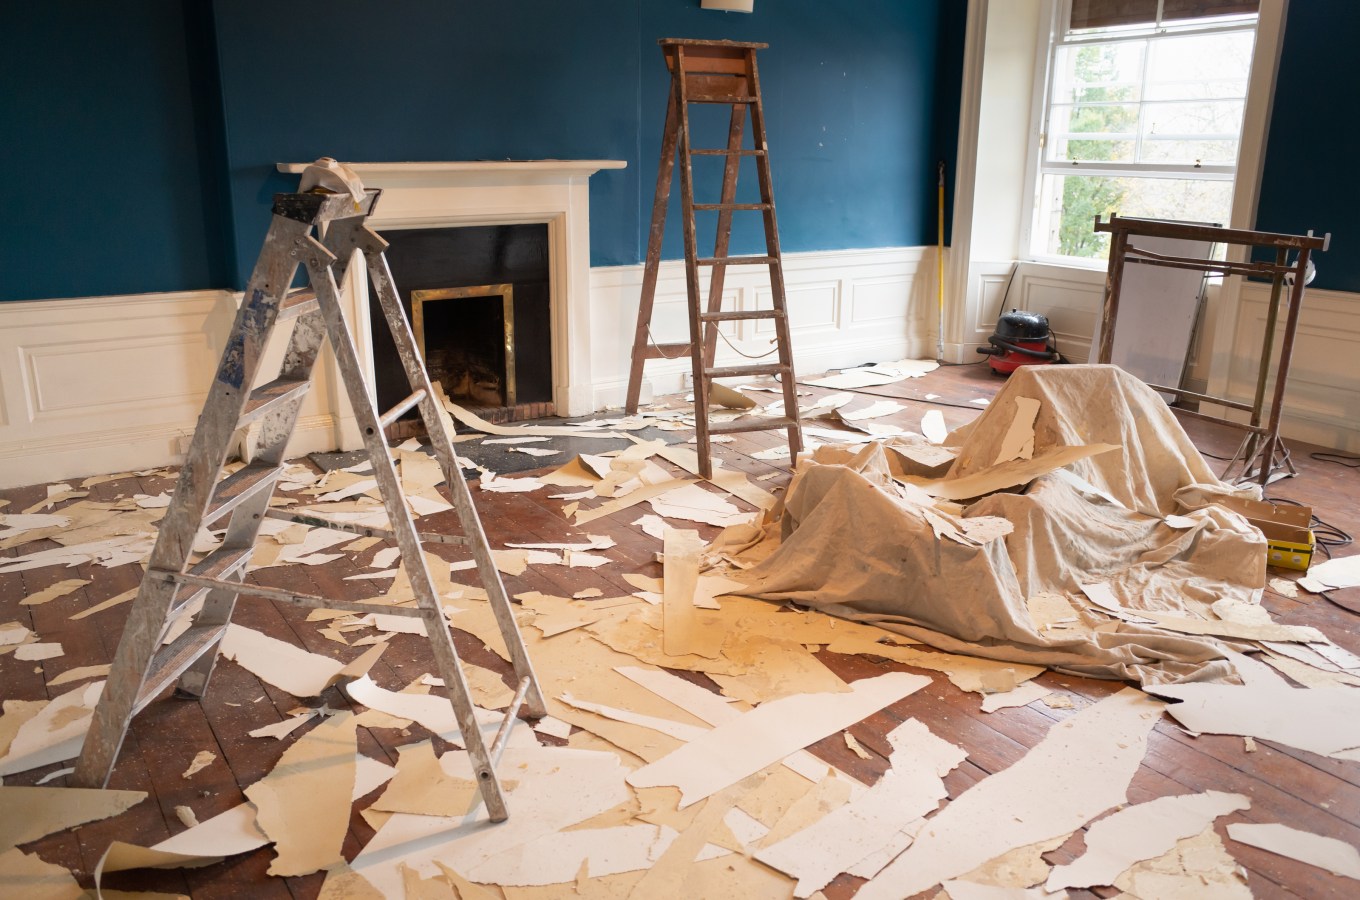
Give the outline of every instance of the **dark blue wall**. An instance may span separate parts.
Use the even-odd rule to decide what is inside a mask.
[[[490,159],[556,157],[624,159],[629,168],[591,178],[593,264],[636,264],[644,253],[666,95],[666,73],[656,41],[660,37],[727,38],[770,42],[760,59],[783,248],[786,252],[933,243],[936,159],[945,158],[952,172],[962,40],[962,0],[865,0],[839,5],[817,0],[762,0],[753,16],[702,11],[697,0],[383,0],[269,0],[131,0],[121,3],[5,4],[0,118],[14,136],[0,150],[14,183],[0,242],[4,259],[0,300],[243,285],[267,225],[269,197],[297,182],[274,171],[274,163],[327,155],[355,161]],[[70,167],[93,151],[105,152],[116,175],[108,182],[72,174]],[[739,227],[733,250],[756,250],[758,228]],[[671,226],[665,255],[681,255],[678,228]]]
[[[122,3],[75,2],[5,3],[0,11],[0,169],[4,174],[0,247],[0,300],[164,291],[219,286],[230,278],[221,249],[224,236],[219,206],[209,203],[220,169],[213,145],[215,77],[205,19],[190,0],[140,0]]]
[[[1350,116],[1360,107],[1360,76],[1356,70],[1356,49],[1360,36],[1360,4],[1349,0],[1294,0],[1289,5],[1274,105],[1268,138],[1256,228],[1286,233],[1332,232],[1330,251],[1316,255],[1318,274],[1313,287],[1360,292],[1360,152],[1360,122]]]
[[[643,2],[642,43],[641,152],[639,206],[643,223],[650,217],[669,77],[655,40],[666,36],[768,42],[758,59],[782,249],[787,252],[924,244],[934,241],[936,213],[936,62],[939,57],[939,4],[930,0],[862,0],[833,6],[814,0],[781,0],[757,3],[755,15],[715,14],[688,2]],[[724,146],[729,121],[727,109],[696,107],[691,136],[695,147]],[[737,213],[732,252],[763,252],[763,234],[757,213]],[[717,201],[722,161],[713,158],[695,161],[695,200]],[[668,259],[683,256],[677,204],[672,205],[663,252]],[[753,165],[742,168],[738,201],[758,199]],[[711,246],[715,212],[699,218],[700,246]],[[937,101],[952,110],[952,130],[957,133],[958,89]]]

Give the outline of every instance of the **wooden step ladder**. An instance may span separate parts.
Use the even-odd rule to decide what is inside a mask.
[[[274,196],[272,222],[207,398],[137,596],[134,601],[72,780],[77,786],[105,786],[133,716],[176,681],[182,694],[203,697],[238,595],[253,595],[300,606],[417,617],[423,622],[492,822],[508,818],[504,794],[494,768],[521,708],[530,719],[546,714],[543,698],[388,266],[385,241],[366,224],[381,192],[359,188],[352,194],[318,190]],[[322,343],[329,339],[382,496],[391,530],[358,526],[271,509],[270,503]],[[417,602],[415,608],[348,602],[241,583],[263,520],[266,516],[396,541]],[[423,553],[422,540],[463,545],[470,550],[512,660],[518,689],[495,738],[489,744],[478,725],[471,696]],[[408,378],[412,393],[382,415],[374,407],[340,303],[339,283],[355,248],[361,252]],[[419,535],[383,437],[384,428],[412,408],[419,410],[444,473],[461,526],[461,535]],[[292,332],[277,377],[253,389],[271,335],[279,324],[292,321]],[[251,424],[259,445],[249,464],[224,479],[220,477],[236,433]],[[222,545],[195,563],[189,558],[199,529],[220,519],[228,522]],[[204,604],[182,635],[164,645],[168,628],[199,598]],[[304,267],[310,287],[290,289],[299,265]]]
[[[701,477],[712,476],[710,439],[712,434],[787,429],[791,457],[796,458],[802,447],[783,275],[762,102],[755,54],[769,45],[758,43],[664,39],[659,42],[672,75],[626,403],[629,414],[637,411],[645,362],[649,359],[674,358],[686,352],[692,361],[697,441]],[[680,159],[680,179],[690,339],[685,343],[655,344],[650,329],[666,218],[677,151]],[[710,384],[713,378],[755,376],[778,375],[783,387],[784,414],[778,418],[711,424],[708,418]],[[714,367],[719,328],[722,322],[773,319],[778,363]],[[737,265],[768,266],[772,308],[723,312],[722,299],[727,267]],[[731,105],[731,116],[727,144],[725,148],[695,149],[691,148],[689,105],[698,103]],[[734,212],[761,212],[767,249],[765,256],[728,256]],[[720,199],[718,203],[694,203],[692,160],[694,156],[725,156]],[[735,203],[738,172],[743,158],[753,158],[758,176],[760,203]],[[695,211],[717,211],[717,225],[713,257],[698,257]],[[710,270],[707,307],[700,307],[700,268]],[[743,133],[748,110],[751,118],[753,149],[743,149]]]

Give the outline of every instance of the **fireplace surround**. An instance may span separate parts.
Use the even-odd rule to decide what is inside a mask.
[[[589,216],[589,176],[600,170],[625,168],[622,160],[534,160],[507,161],[348,163],[368,187],[384,191],[369,224],[383,235],[396,230],[543,223],[548,230],[549,302],[552,357],[552,398],[558,414],[571,416],[592,413],[591,331]],[[346,314],[371,385],[374,379],[373,338],[368,304],[357,299],[368,297],[366,272],[357,271]],[[358,436],[347,410],[342,417],[343,443],[349,447]],[[309,163],[279,163],[279,171],[299,174]]]

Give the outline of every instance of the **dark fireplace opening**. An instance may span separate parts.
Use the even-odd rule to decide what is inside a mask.
[[[451,400],[492,421],[505,422],[554,414],[553,399],[548,229],[546,224],[399,229],[382,233],[390,243],[387,253],[395,281],[432,381],[440,382]],[[409,393],[404,373],[386,328],[373,328],[376,387],[380,409],[390,408]],[[419,433],[419,420],[414,410],[389,430],[389,436],[399,438]],[[369,305],[376,325],[383,316],[375,295]]]

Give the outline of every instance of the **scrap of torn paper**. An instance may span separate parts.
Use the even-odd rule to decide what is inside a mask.
[[[355,780],[356,727],[353,713],[343,712],[326,719],[287,749],[270,774],[244,791],[257,810],[256,822],[275,845],[276,856],[269,868],[270,875],[289,876],[310,874],[343,861],[341,849],[349,824],[351,797]]]
[[[765,703],[731,721],[717,727],[662,758],[632,773],[627,780],[635,787],[676,786],[681,790],[681,809],[715,793],[813,743],[851,725],[927,685],[930,678],[898,672],[853,682],[850,692],[794,695]]]
[[[221,644],[221,655],[236,662],[261,679],[297,697],[317,696],[330,686],[343,679],[356,678],[366,673],[385,649],[382,644],[375,646],[349,664],[307,651],[235,623],[229,625]]]
[[[1297,585],[1312,593],[1321,593],[1328,590],[1360,586],[1360,554],[1351,556],[1334,558],[1310,567],[1307,575],[1297,580]]]
[[[1258,664],[1237,667],[1245,682],[1241,685],[1197,683],[1147,686],[1148,692],[1180,702],[1170,704],[1166,711],[1191,732],[1238,735],[1273,741],[1333,758],[1360,761],[1360,693],[1348,686],[1304,688],[1292,687],[1265,666]]]
[[[931,444],[940,445],[944,443],[949,433],[941,410],[929,410],[923,416],[921,422],[921,432]]]
[[[938,368],[939,364],[932,360],[917,360],[906,359],[895,362],[874,364],[861,367],[841,370],[838,374],[817,379],[803,380],[799,383],[842,390],[850,390],[899,382],[909,378],[920,377]]]
[[[1354,846],[1337,839],[1297,829],[1278,823],[1233,823],[1228,826],[1228,834],[1232,840],[1317,867],[1343,877],[1360,880],[1360,853]]]
[[[0,808],[6,812],[0,818],[0,852],[37,840],[47,835],[86,823],[118,815],[147,798],[146,792],[95,789],[0,786]]]
[[[949,879],[955,878],[1012,849],[1070,833],[1108,809],[1125,802],[1128,785],[1146,753],[1148,737],[1164,707],[1135,689],[1127,688],[1054,725],[1042,741],[1017,762],[972,786],[929,820],[913,843],[857,893],[859,900],[887,900],[913,895]]]
[[[1215,900],[1250,900],[1254,896],[1247,886],[1247,874],[1228,853],[1214,829],[1211,825],[1197,836],[1179,841],[1174,848],[1156,859],[1138,863],[1117,878],[1115,884],[1127,896],[1146,898],[1167,898],[1171,900],[1199,900],[1206,897]]]
[[[15,847],[0,854],[0,890],[4,890],[8,895],[36,900],[81,900],[86,894],[71,872],[61,866],[47,863],[36,854],[28,854]],[[10,892],[16,886],[21,886]]]
[[[908,719],[886,737],[893,750],[890,760],[892,768],[867,791],[798,832],[755,853],[757,859],[798,879],[794,896],[804,899],[827,885],[835,876],[889,846],[896,846],[912,824],[934,810],[947,795],[942,778],[961,763],[966,751],[936,736],[918,720]]]
[[[106,682],[101,680],[72,690],[54,699],[29,720],[20,725],[11,742],[8,752],[0,761],[0,776],[11,774],[74,758],[78,755],[93,715],[94,708]]]
[[[21,605],[36,605],[43,604],[55,599],[66,596],[91,582],[87,579],[67,579],[49,586],[26,597],[20,601]]]
[[[143,868],[201,867],[214,864],[227,857],[252,851],[270,843],[270,839],[260,829],[256,821],[256,809],[252,803],[242,803],[149,848],[115,841],[106,850],[95,869],[95,883],[98,888],[104,873]],[[351,801],[367,795],[392,777],[395,771],[393,767],[360,754],[354,754],[354,784]]]
[[[540,746],[507,749],[498,769],[517,778],[515,811],[506,822],[490,827],[484,805],[467,816],[443,817],[394,813],[350,865],[385,896],[402,896],[403,878],[400,869],[403,864],[423,875],[436,875],[435,860],[455,871],[472,874],[481,866],[535,840],[563,831],[631,799],[623,778],[628,773],[615,753]],[[440,758],[450,776],[472,780],[473,772],[467,753],[452,750]]]
[[[182,774],[182,778],[188,779],[211,764],[216,759],[216,755],[210,751],[204,750],[197,753],[187,769]]]
[[[1086,852],[1074,862],[1054,868],[1044,886],[1051,892],[1066,888],[1080,888],[1113,884],[1118,876],[1138,862],[1156,858],[1173,849],[1178,841],[1198,835],[1218,817],[1250,807],[1250,801],[1244,795],[1210,791],[1204,793],[1164,797],[1127,807],[1093,824],[1085,834]]]
[[[753,518],[753,513],[743,512],[723,498],[695,484],[686,484],[665,492],[648,500],[655,513],[665,518],[678,518],[723,527],[746,522]]]
[[[1034,423],[1041,405],[1038,400],[1026,397],[1017,397],[1014,401],[1015,411],[1008,429],[1003,437],[999,451],[993,464],[1000,464],[1016,459],[1032,459],[1034,450]]]

